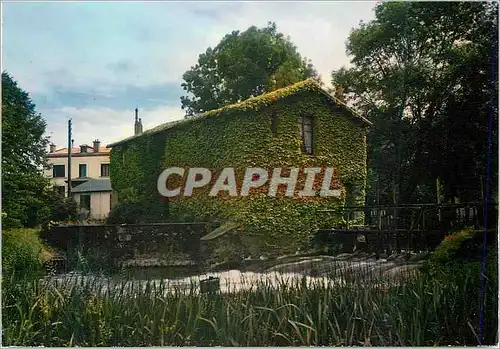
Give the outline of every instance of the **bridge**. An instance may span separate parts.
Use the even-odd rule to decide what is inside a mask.
[[[358,248],[375,252],[378,257],[383,252],[390,254],[394,251],[398,253],[402,250],[419,252],[433,249],[448,235],[459,229],[470,228],[479,231],[484,231],[485,227],[490,232],[496,232],[498,223],[498,205],[494,203],[489,205],[486,213],[483,203],[471,202],[472,203],[444,204],[424,204],[365,206],[347,206],[331,210],[321,210],[326,214],[343,215],[345,224],[334,227],[322,227],[313,237],[313,245],[341,246],[342,252],[351,252]],[[364,224],[354,224],[360,221]]]

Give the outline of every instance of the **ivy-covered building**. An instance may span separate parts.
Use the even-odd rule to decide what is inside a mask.
[[[240,224],[235,233],[239,235],[242,246],[246,246],[254,254],[273,251],[288,252],[306,244],[312,232],[320,226],[336,224],[342,217],[329,215],[319,211],[346,204],[364,204],[367,167],[366,160],[366,134],[370,121],[359,115],[326,91],[311,78],[302,82],[253,98],[187,119],[164,124],[110,145],[112,149],[110,159],[112,186],[118,197],[118,202],[141,205],[148,221],[211,220],[232,220]],[[247,196],[207,195],[211,187],[201,188],[189,197],[164,198],[158,193],[157,184],[159,174],[166,168],[172,166],[187,168],[198,167],[211,169],[214,173],[228,167],[234,167],[239,184],[247,167],[261,167],[271,171],[275,168],[335,168],[335,178],[333,186],[341,189],[341,197],[307,197],[278,195],[269,198],[265,187],[257,189]],[[298,188],[305,179],[299,175]]]

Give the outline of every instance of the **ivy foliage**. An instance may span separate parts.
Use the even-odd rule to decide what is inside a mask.
[[[158,220],[166,219],[176,221],[188,215],[195,220],[231,219],[243,222],[240,238],[251,254],[279,251],[292,251],[306,244],[312,231],[322,225],[332,225],[341,221],[339,216],[328,216],[317,211],[342,206],[346,197],[345,188],[354,186],[358,189],[354,203],[363,205],[366,176],[366,123],[339,102],[324,94],[317,83],[309,79],[294,85],[173,124],[165,124],[131,139],[114,144],[111,154],[111,179],[119,200],[131,188],[135,188],[138,195],[137,200],[150,212],[156,212]],[[163,169],[174,166],[187,168],[196,167],[211,168],[213,173],[212,184],[223,168],[234,167],[238,183],[241,183],[246,167],[259,167],[270,170],[279,167],[283,169],[315,167],[333,167],[337,170],[333,185],[343,190],[341,197],[284,197],[284,186],[280,186],[277,197],[269,197],[265,186],[251,191],[249,196],[230,196],[222,191],[215,197],[208,196],[211,185],[195,190],[192,196],[170,198],[168,202],[157,193],[157,178]],[[301,149],[300,118],[305,115],[312,116],[314,121],[314,156],[304,154]],[[169,180],[167,185],[181,185],[184,181],[177,176]],[[299,177],[296,191],[301,190],[304,179],[303,175]],[[273,117],[276,122],[274,133],[271,125]],[[321,186],[322,175],[314,186]],[[287,175],[284,169],[281,175]]]

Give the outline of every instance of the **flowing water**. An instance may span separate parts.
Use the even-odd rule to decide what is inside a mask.
[[[312,285],[344,284],[350,282],[361,284],[401,283],[414,276],[421,261],[416,259],[408,261],[366,258],[352,258],[344,256],[333,257],[329,256],[303,257],[298,256],[269,262],[257,271],[233,270],[195,274],[193,269],[180,270],[176,268],[145,268],[129,269],[128,272],[110,276],[86,275],[74,272],[49,276],[42,280],[43,283],[59,287],[90,286],[97,291],[104,292],[113,289],[118,289],[131,291],[144,289],[148,287],[158,288],[165,292],[200,292],[200,281],[210,278],[219,278],[220,293],[227,293],[245,290],[250,290],[258,285],[265,285],[271,288],[292,287],[298,283]]]

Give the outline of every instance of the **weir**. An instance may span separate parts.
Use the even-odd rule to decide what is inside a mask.
[[[96,263],[107,264],[120,267],[188,267],[200,271],[206,266],[211,247],[207,240],[217,240],[220,236],[232,230],[226,227],[239,227],[239,224],[219,222],[189,222],[185,223],[155,223],[112,225],[61,225],[42,232],[41,236],[48,244],[65,253],[65,264],[74,264],[80,256],[95,256]],[[449,234],[466,227],[480,231],[484,231],[484,208],[479,202],[478,203],[382,206],[373,207],[357,206],[321,211],[325,215],[332,214],[343,215],[345,224],[333,227],[323,227],[311,235],[311,250],[329,254],[358,252],[373,253],[378,258],[382,255],[388,256],[394,253],[432,251]],[[488,241],[494,238],[497,227],[498,216],[497,205],[492,203],[488,210]]]

